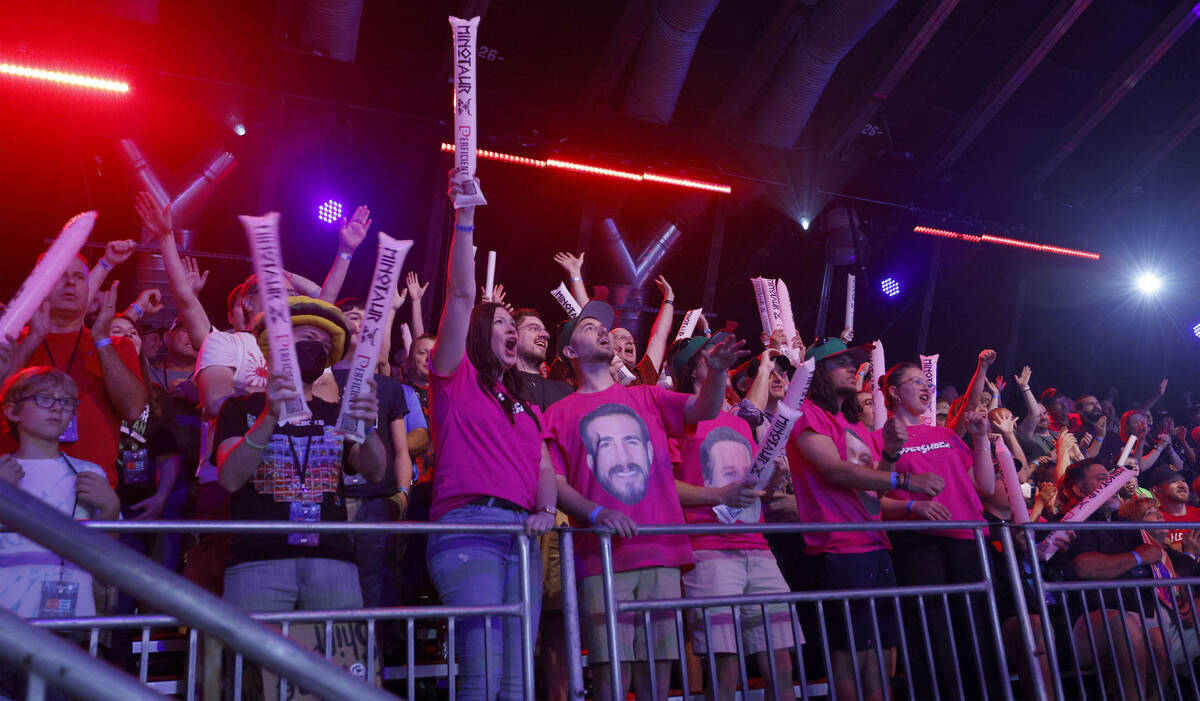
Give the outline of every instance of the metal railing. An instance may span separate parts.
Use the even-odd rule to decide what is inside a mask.
[[[405,665],[394,675],[403,678],[407,699],[418,698],[415,628],[418,622],[446,621],[445,694],[455,699],[456,625],[466,618],[483,618],[487,635],[494,617],[520,619],[524,698],[534,699],[534,622],[530,612],[537,583],[530,581],[531,544],[519,526],[417,523],[177,522],[74,522],[0,483],[0,521],[170,615],[108,616],[33,621],[40,629],[86,633],[90,654],[97,655],[100,631],[131,628],[138,632],[139,680],[147,683],[152,629],[188,626],[182,697],[193,700],[203,667],[199,655],[201,631],[226,642],[235,650],[232,698],[240,698],[243,657],[280,673],[281,698],[291,683],[328,698],[386,698],[378,671],[382,626],[395,622],[406,626]],[[966,681],[977,680],[979,698],[1013,698],[1013,681],[1025,682],[1029,698],[1200,698],[1200,686],[1191,667],[1162,666],[1172,648],[1138,650],[1163,625],[1136,592],[1169,590],[1172,602],[1189,599],[1200,578],[1093,581],[1047,581],[1028,558],[1036,532],[1062,528],[1061,524],[1035,524],[1019,527],[970,522],[888,522],[856,524],[812,524],[641,526],[638,535],[887,531],[968,530],[981,575],[978,580],[947,585],[903,586],[845,590],[797,590],[766,595],[619,600],[614,588],[613,535],[601,529],[559,529],[568,694],[573,701],[585,698],[584,655],[575,567],[574,541],[586,533],[599,539],[605,604],[603,613],[610,657],[607,668],[612,689],[622,689],[617,617],[633,614],[646,637],[653,671],[652,614],[673,613],[674,634],[682,653],[687,633],[683,613],[699,609],[706,640],[711,638],[711,609],[729,607],[738,644],[738,683],[747,699],[752,671],[741,643],[741,607],[754,606],[762,611],[768,650],[772,649],[769,607],[785,607],[794,642],[808,638],[789,652],[801,698],[835,693],[837,677],[826,618],[844,618],[854,648],[851,606],[865,601],[876,641],[882,624],[896,623],[899,654],[893,666],[886,663],[891,651],[877,644],[867,649],[877,664],[883,698],[965,698],[974,693]],[[244,614],[100,533],[278,533],[299,531],[345,534],[479,532],[512,534],[519,543],[522,591],[521,602],[479,607],[432,606]],[[21,639],[21,649],[11,643],[29,629],[25,621],[0,619],[0,657],[28,663],[36,693],[45,682],[77,694],[99,697],[95,687],[85,693],[76,685],[97,682],[106,693],[146,687],[97,660],[74,665],[68,678],[53,677],[55,659],[83,652],[53,635]],[[366,685],[331,663],[335,623],[366,625]],[[1119,590],[1115,615],[1130,616],[1122,638],[1088,624],[1092,612],[1107,616],[1111,607],[1090,605],[1083,594]],[[306,623],[324,624],[322,656],[284,639],[291,626]],[[1008,582],[1019,645],[1006,647],[995,583]],[[952,621],[955,607],[968,612],[961,628],[949,627],[943,640],[929,622],[937,615]],[[1070,530],[1141,529],[1155,523],[1072,523]],[[1175,631],[1200,633],[1200,621],[1166,609]],[[710,692],[718,678],[713,644],[702,659]],[[952,677],[941,677],[935,659],[940,654],[953,655]],[[677,665],[683,699],[692,698],[687,664]],[[867,680],[852,666],[853,698],[863,698]],[[757,670],[769,686],[776,677],[775,657],[767,654],[768,669]],[[1047,595],[1075,600],[1070,612],[1047,602]],[[923,665],[930,691],[913,685]],[[989,527],[1001,546],[997,555],[987,544]],[[1143,685],[1126,685],[1130,665]],[[1169,528],[1200,528],[1200,524],[1170,523]],[[1078,625],[1080,640],[1068,634]],[[265,625],[280,625],[282,635]]]

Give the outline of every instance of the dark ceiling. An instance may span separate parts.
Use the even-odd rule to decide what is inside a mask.
[[[1006,369],[1033,364],[1038,387],[1053,381],[1077,392],[1119,385],[1130,399],[1171,374],[1179,390],[1198,380],[1191,326],[1200,320],[1193,274],[1200,195],[1199,110],[1197,3],[1148,0],[894,0],[734,0],[587,2],[580,0],[364,1],[353,61],[314,56],[299,3],[281,1],[81,0],[9,2],[0,8],[0,59],[124,75],[135,87],[129,99],[82,96],[1,81],[0,232],[15,254],[0,258],[0,286],[15,290],[45,236],[76,210],[101,210],[100,241],[134,234],[133,183],[111,145],[116,138],[136,138],[176,189],[215,151],[227,147],[240,161],[197,224],[201,250],[246,251],[232,215],[278,208],[299,245],[288,249],[292,267],[318,278],[332,255],[335,234],[312,219],[315,202],[330,195],[371,204],[377,227],[418,241],[408,266],[434,276],[441,270],[446,216],[439,192],[450,160],[436,148],[449,134],[448,14],[483,14],[480,43],[495,53],[480,63],[482,147],[684,175],[732,184],[733,195],[700,195],[481,161],[480,176],[491,204],[480,214],[482,246],[501,250],[500,277],[521,301],[552,310],[547,291],[562,277],[548,258],[555,249],[587,249],[589,279],[608,283],[615,274],[591,225],[599,216],[616,216],[638,250],[656,218],[686,209],[688,226],[665,271],[688,307],[711,295],[710,311],[759,331],[747,277],[765,275],[787,279],[804,333],[814,328],[827,230],[821,211],[854,207],[872,251],[859,297],[858,336],[884,337],[892,360],[918,351],[926,282],[936,280],[925,350],[943,354],[944,378],[964,385],[979,348],[996,346]],[[629,102],[663,14],[687,5],[711,7],[667,119],[635,119]],[[1100,252],[1099,262],[917,236],[914,224],[993,233]],[[829,33],[830,15],[868,16],[879,13],[840,61],[814,49]],[[799,81],[819,96],[808,120],[771,108],[787,81]],[[1157,300],[1138,300],[1127,281],[1149,265],[1158,268],[1169,284]],[[834,280],[827,333],[841,324],[842,269]],[[901,281],[905,293],[890,301],[876,291],[885,275]],[[246,269],[222,265],[218,286],[228,287]],[[371,263],[357,260],[349,287],[364,284]],[[828,82],[813,77],[812,64],[834,62]],[[230,119],[246,123],[247,136],[233,136]]]

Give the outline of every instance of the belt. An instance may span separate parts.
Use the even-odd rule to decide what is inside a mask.
[[[479,497],[470,502],[469,505],[476,505],[499,508],[528,514],[531,511],[527,508],[505,499],[497,497]]]

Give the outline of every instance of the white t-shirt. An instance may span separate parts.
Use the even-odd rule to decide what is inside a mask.
[[[197,385],[199,372],[209,367],[228,367],[234,371],[234,395],[240,395],[264,392],[269,378],[268,364],[253,334],[246,332],[234,332],[212,331],[205,338],[198,354],[195,369]],[[210,424],[202,424],[201,449],[201,461],[195,473],[201,483],[217,481],[217,469],[211,460],[212,447],[209,438],[214,432]],[[209,411],[209,415],[216,415],[218,411]]]
[[[95,616],[92,575],[18,533],[0,533],[0,605],[22,617],[33,618],[38,616],[41,603],[43,581],[76,582],[79,586],[75,615],[80,616]],[[75,458],[59,458],[49,459],[18,459],[25,475],[17,485],[24,491],[61,512],[77,519],[87,519],[93,516],[89,509],[76,501],[76,472],[93,472],[106,479],[105,471],[96,464]]]

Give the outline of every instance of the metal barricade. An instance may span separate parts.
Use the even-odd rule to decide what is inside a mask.
[[[1040,684],[1056,698],[1185,699],[1200,700],[1197,660],[1200,656],[1200,622],[1195,618],[1193,586],[1200,585],[1200,577],[1169,576],[1171,572],[1162,572],[1165,577],[1047,581],[1041,567],[1030,567],[1021,572],[1029,581],[1035,597],[1037,634],[1041,636],[1047,665],[1037,670]],[[1012,527],[1023,540],[1025,552],[1034,552],[1035,534],[1042,531],[1091,531],[1200,530],[1200,523],[1117,521],[1096,521],[1065,524],[1043,523]],[[1049,563],[1071,567],[1060,554]],[[1136,559],[1129,556],[1129,563],[1118,565],[1122,575]],[[1001,535],[1009,546],[1011,537],[1007,531]],[[1041,678],[1047,669],[1050,679]]]
[[[827,688],[810,687],[802,646],[795,645],[790,656],[799,679],[799,697],[807,699],[812,695],[833,695],[837,681],[826,623],[826,612],[845,620],[851,649],[857,649],[851,617],[852,602],[865,602],[874,639],[879,642],[881,627],[895,623],[904,688],[908,698],[923,698],[912,682],[914,669],[926,664],[933,698],[968,698],[973,689],[964,685],[964,670],[977,681],[980,698],[1013,698],[996,600],[986,534],[989,524],[982,522],[886,522],[854,524],[803,524],[640,526],[638,535],[764,533],[808,533],[838,531],[919,531],[954,529],[970,530],[981,577],[976,581],[940,585],[880,587],[845,590],[804,590],[765,595],[742,595],[701,598],[687,597],[651,600],[618,600],[615,592],[612,535],[602,529],[579,529],[573,533],[588,532],[600,538],[605,607],[603,612],[610,659],[607,669],[612,689],[622,690],[623,685],[618,642],[618,616],[631,613],[640,616],[650,658],[647,663],[653,689],[654,674],[651,614],[657,612],[674,612],[675,634],[682,657],[686,635],[683,610],[701,609],[706,640],[710,638],[710,608],[728,608],[732,614],[738,659],[738,677],[744,695],[749,691],[746,656],[742,644],[741,607],[757,607],[762,611],[768,652],[773,652],[769,606],[786,605],[794,642],[802,639],[799,606],[808,605],[816,609],[817,629],[808,631],[807,645],[819,639],[821,663]],[[562,547],[564,582],[564,615],[570,618],[579,606],[565,579],[574,565],[570,544],[572,529],[564,529]],[[892,698],[891,651],[878,644],[869,649],[882,678],[878,681],[884,698]],[[931,638],[930,613],[943,614],[949,640]],[[570,670],[570,699],[582,699],[582,664]],[[716,663],[712,645],[707,646],[706,661],[709,691],[715,685]],[[866,681],[859,676],[858,665],[852,665],[854,697],[862,700]],[[683,699],[692,698],[685,664],[680,664]],[[773,654],[767,654],[768,670],[759,670],[772,680],[777,678]],[[569,659],[580,660],[582,650],[570,639]],[[953,687],[938,688],[948,672]],[[954,607],[965,612],[965,621],[951,613]],[[956,628],[971,640],[955,641]],[[895,612],[885,619],[879,611],[885,608]],[[911,639],[912,631],[919,631],[918,640]]]

